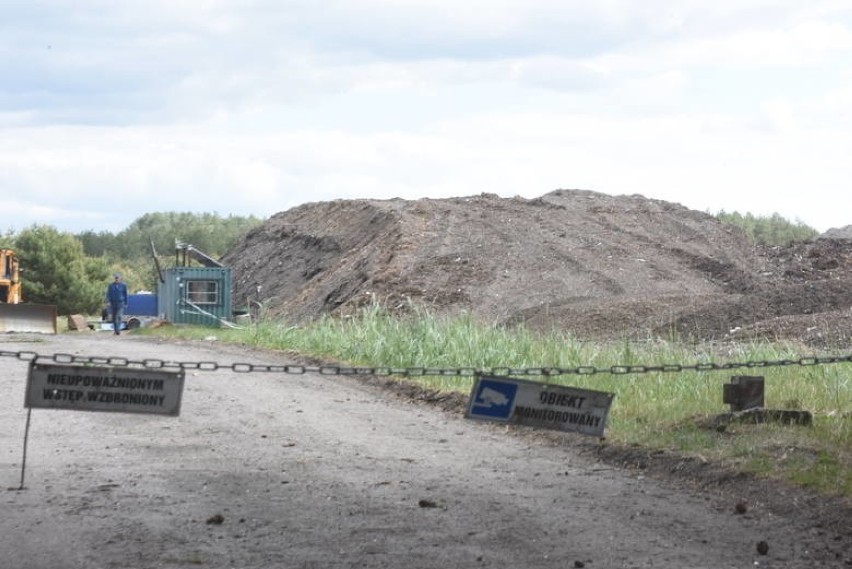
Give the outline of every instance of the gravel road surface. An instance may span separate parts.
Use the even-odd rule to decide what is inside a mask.
[[[0,567],[19,569],[218,568],[477,568],[644,568],[849,567],[837,539],[801,524],[795,516],[781,517],[747,507],[741,512],[708,497],[692,494],[659,481],[601,463],[568,444],[544,444],[498,425],[467,420],[460,415],[390,396],[356,378],[225,371],[187,371],[180,416],[32,409],[24,487],[20,489],[27,410],[24,405],[29,362],[8,353],[64,354],[172,361],[284,363],[284,356],[250,351],[212,341],[180,344],[124,335],[83,333],[46,336],[9,335],[0,338],[0,389],[0,474],[3,484],[0,505]],[[758,552],[760,541],[769,547],[765,555]]]

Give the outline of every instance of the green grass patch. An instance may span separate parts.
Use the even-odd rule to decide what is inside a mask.
[[[420,311],[413,317],[398,318],[376,305],[351,318],[324,317],[302,327],[270,320],[242,329],[217,329],[168,326],[149,333],[186,338],[215,337],[219,340],[275,350],[290,351],[351,366],[405,368],[471,368],[484,371],[496,368],[564,368],[591,367],[609,371],[615,366],[653,366],[756,362],[755,367],[731,371],[687,371],[620,374],[607,372],[590,374],[526,378],[616,394],[607,425],[607,438],[615,442],[669,450],[724,462],[762,476],[781,477],[829,494],[852,496],[852,365],[845,363],[826,365],[793,365],[761,367],[760,362],[797,361],[815,356],[792,344],[757,343],[700,345],[661,340],[638,343],[598,343],[581,341],[567,332],[535,333],[524,328],[482,325],[465,313],[449,319]],[[729,410],[722,402],[722,386],[734,375],[762,375],[765,380],[765,407],[772,409],[796,409],[810,411],[815,418],[812,426],[754,425],[732,425],[722,433],[701,427],[702,420]],[[470,393],[472,376],[423,376],[408,379],[430,389]]]

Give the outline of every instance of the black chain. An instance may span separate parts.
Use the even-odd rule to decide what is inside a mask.
[[[29,351],[0,351],[0,357],[9,357],[38,363],[51,362],[123,367],[136,367],[148,369],[213,371],[228,370],[238,373],[276,373],[300,375],[311,373],[323,375],[358,375],[414,377],[433,376],[469,376],[482,375],[505,376],[546,376],[611,374],[619,375],[656,373],[729,371],[734,370],[791,366],[814,366],[852,362],[852,355],[840,356],[806,357],[797,359],[765,360],[723,363],[669,364],[652,366],[644,365],[614,365],[609,367],[581,366],[570,368],[548,367],[532,367],[522,368],[502,367],[482,368],[466,367],[452,368],[418,367],[401,368],[393,367],[349,367],[330,365],[315,366],[295,365],[274,365],[243,363],[222,364],[208,361],[196,362],[182,362],[153,359],[135,360],[119,357],[80,356],[61,353],[47,355]]]

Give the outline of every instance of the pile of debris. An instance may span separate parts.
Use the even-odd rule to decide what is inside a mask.
[[[640,339],[674,337],[691,341],[753,338],[796,339],[819,345],[849,344],[852,299],[852,240],[827,236],[786,247],[756,247],[739,228],[719,222],[714,216],[671,203],[637,196],[613,196],[581,190],[558,190],[535,199],[503,198],[489,194],[461,198],[408,200],[343,200],[306,204],[278,214],[246,236],[222,261],[233,269],[235,304],[259,298],[273,315],[297,323],[327,313],[345,315],[375,301],[401,313],[422,305],[439,314],[469,313],[486,324],[521,324],[536,330],[563,329],[587,339]]]

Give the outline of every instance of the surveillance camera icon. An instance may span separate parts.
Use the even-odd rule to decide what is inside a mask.
[[[478,418],[502,421],[510,421],[515,402],[518,391],[518,383],[511,380],[504,380],[497,378],[479,378],[472,394],[467,414],[468,418]]]
[[[505,394],[491,388],[485,387],[481,391],[477,399],[476,404],[483,407],[506,406],[509,402],[509,398]]]

